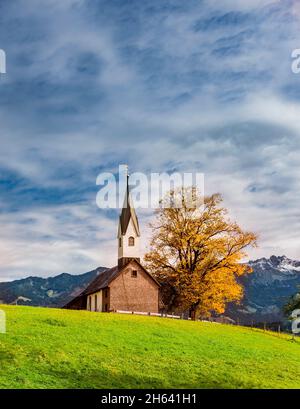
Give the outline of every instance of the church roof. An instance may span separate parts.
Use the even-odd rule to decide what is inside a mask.
[[[86,295],[90,294],[107,287],[112,280],[120,271],[117,265],[115,267],[108,269],[103,272],[93,280],[83,292],[82,295]]]
[[[105,271],[95,278],[83,292],[81,295],[88,295],[96,292],[107,287],[113,279],[115,279],[118,275],[123,270],[132,262],[136,263],[144,270],[146,274],[150,276],[155,283],[159,286],[160,286],[159,282],[136,260],[130,260],[127,264],[121,267],[116,266]]]
[[[75,306],[79,306],[81,308],[74,308],[77,309],[86,309],[83,306],[83,301],[85,298],[87,296],[108,287],[109,285],[118,275],[123,270],[132,262],[137,263],[145,272],[157,285],[159,287],[161,286],[159,282],[136,260],[131,260],[125,265],[121,267],[116,266],[112,268],[106,270],[100,273],[88,286],[88,287],[72,300],[67,303],[63,308],[71,308]]]
[[[129,185],[128,180],[128,176],[127,179],[127,185],[125,198],[124,203],[120,217],[120,225],[121,233],[122,235],[126,234],[126,232],[131,218],[136,231],[136,233],[139,237],[140,235],[139,225],[138,221],[134,207],[131,199]]]

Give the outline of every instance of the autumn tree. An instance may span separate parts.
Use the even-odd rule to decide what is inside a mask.
[[[151,224],[152,236],[149,252],[145,255],[145,261],[148,269],[162,283],[162,298],[166,309],[170,311],[176,309],[189,310],[202,316],[209,316],[212,312],[223,313],[228,302],[239,302],[243,295],[243,288],[238,282],[238,277],[251,272],[250,266],[241,262],[246,256],[246,247],[255,246],[257,237],[254,233],[243,231],[238,224],[229,219],[227,210],[222,205],[222,197],[218,194],[203,198],[193,190],[193,201],[187,199],[191,194],[191,189],[185,189],[170,193],[172,198],[171,206],[162,206],[156,210],[155,221]],[[193,204],[201,202],[202,206]]]

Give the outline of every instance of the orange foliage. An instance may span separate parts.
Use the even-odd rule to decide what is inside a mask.
[[[242,231],[238,224],[227,219],[227,212],[225,208],[221,207],[222,197],[218,194],[203,198],[204,204],[201,208],[187,206],[185,198],[191,193],[187,189],[170,193],[173,197],[182,202],[182,208],[171,207],[167,208],[162,207],[157,210],[155,222],[151,226],[153,231],[150,250],[145,257],[145,261],[149,270],[162,284],[162,294],[164,304],[167,310],[178,309],[195,311],[203,316],[209,316],[211,312],[224,313],[227,302],[239,302],[243,295],[243,288],[237,281],[237,277],[252,272],[250,268],[241,262],[246,255],[245,249],[249,246],[255,246],[257,237],[254,233]],[[200,196],[193,192],[199,201]]]

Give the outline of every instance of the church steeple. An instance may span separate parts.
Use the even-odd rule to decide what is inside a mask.
[[[124,202],[123,206],[119,220],[118,237],[118,263],[119,267],[123,266],[133,259],[140,261],[140,233],[138,219],[136,215],[134,207],[131,198],[129,184],[129,175],[127,171],[126,180],[126,190]]]

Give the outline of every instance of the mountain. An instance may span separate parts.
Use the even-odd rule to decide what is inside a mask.
[[[235,320],[239,319],[241,323],[250,324],[252,321],[257,322],[276,322],[285,320],[282,309],[292,295],[294,295],[299,290],[300,282],[300,261],[291,260],[285,256],[278,257],[273,255],[269,259],[263,258],[254,261],[250,261],[249,264],[253,269],[252,273],[239,279],[244,287],[244,298],[240,306],[230,305],[227,309],[226,314]]]
[[[61,307],[82,291],[96,276],[107,268],[100,267],[92,271],[79,275],[72,275],[67,273],[63,273],[57,276],[48,278],[30,277],[24,279],[8,282],[0,283],[0,304],[16,304],[36,306],[57,307]]]
[[[241,283],[244,287],[244,298],[240,305],[229,305],[226,312],[226,316],[240,321],[241,324],[251,324],[252,321],[257,322],[278,322],[284,319],[282,308],[289,298],[297,292],[300,285],[300,261],[292,260],[284,256],[280,257],[272,256],[268,259],[264,258],[248,262],[254,271],[250,274],[240,278]],[[100,266],[99,268],[81,275],[73,275],[65,273],[49,278],[29,277],[25,279],[4,283],[0,283],[0,303],[11,304],[17,304],[36,306],[61,307],[77,295],[99,274],[106,269]]]

